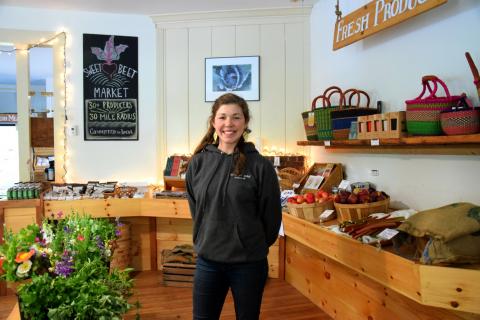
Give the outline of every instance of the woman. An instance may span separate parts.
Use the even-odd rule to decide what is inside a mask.
[[[268,264],[267,260],[268,248],[277,240],[281,217],[280,191],[276,174],[271,163],[257,152],[253,144],[245,141],[244,136],[249,131],[248,126],[250,118],[248,106],[245,100],[231,93],[227,93],[219,97],[213,104],[207,133],[197,147],[189,164],[186,175],[188,198],[193,221],[193,243],[198,256],[194,280],[193,305],[193,319],[219,319],[228,289],[232,290],[237,319],[258,319],[264,286],[268,273]]]

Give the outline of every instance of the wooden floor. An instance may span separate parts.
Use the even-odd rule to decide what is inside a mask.
[[[139,312],[141,319],[164,320],[192,319],[192,288],[187,288],[165,287],[161,285],[162,278],[161,272],[139,272],[135,277],[135,290],[131,302],[139,301],[141,305]],[[320,309],[312,303],[294,288],[284,281],[276,279],[269,279],[266,286],[262,306],[260,319],[265,320],[269,319],[282,320],[328,320],[332,319]],[[16,297],[12,295],[0,297],[0,320],[6,319],[11,310],[16,302]],[[221,317],[222,320],[235,320],[235,315],[233,303],[231,295],[229,294],[223,309]],[[124,318],[128,320],[135,319],[136,310],[134,309]]]

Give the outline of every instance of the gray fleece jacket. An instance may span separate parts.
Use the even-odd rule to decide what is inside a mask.
[[[276,241],[281,221],[281,214],[280,191],[278,183],[278,179],[272,164],[257,152],[253,144],[247,142],[243,147],[247,158],[245,169],[239,177],[233,174],[235,154],[228,155],[222,152],[214,145],[207,145],[204,151],[193,156],[187,170],[186,179],[189,207],[194,222],[193,229],[193,239],[195,251],[201,256],[212,261],[232,263],[258,261],[267,257],[269,247]]]

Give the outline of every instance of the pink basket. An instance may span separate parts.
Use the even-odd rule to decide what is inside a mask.
[[[451,96],[449,91],[445,83],[437,77],[432,75],[422,77],[422,84],[423,88],[421,94],[414,99],[406,101],[406,116],[407,130],[410,134],[419,135],[441,135],[442,133],[440,117],[440,113],[456,106],[461,97],[459,96]],[[446,95],[445,97],[437,97],[437,90],[440,84],[443,88]],[[428,93],[430,94],[426,97],[423,96]]]

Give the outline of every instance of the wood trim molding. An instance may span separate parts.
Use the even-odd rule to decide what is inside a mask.
[[[232,10],[226,11],[219,11],[199,12],[172,14],[162,14],[150,16],[158,28],[193,27],[201,27],[225,25],[260,24],[264,24],[294,22],[301,22],[310,16],[312,6],[306,6],[301,8],[287,8],[265,9]]]

